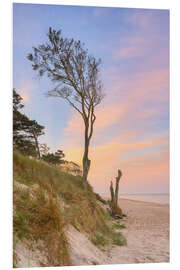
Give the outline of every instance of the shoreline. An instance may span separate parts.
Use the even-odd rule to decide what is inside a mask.
[[[169,206],[169,204],[168,203],[164,203],[152,202],[143,201],[137,200],[133,199],[135,200],[131,199],[123,198],[119,198],[119,202],[121,200],[125,200],[139,203],[150,204],[150,205],[153,204],[159,206]]]
[[[132,199],[124,198],[119,198],[118,202],[119,201],[124,200],[140,203],[149,204],[151,205],[152,204],[158,205],[157,206],[159,205],[160,206],[169,206],[169,204],[167,203],[162,203],[154,202],[144,201]]]
[[[170,206],[170,203],[164,202],[160,203],[160,202],[147,201],[135,199],[127,198],[119,196],[118,201],[125,200],[135,202],[141,203],[154,204],[162,206],[166,205],[164,206]],[[108,195],[104,195],[100,194],[101,197],[107,201],[109,198],[110,200],[110,196]]]

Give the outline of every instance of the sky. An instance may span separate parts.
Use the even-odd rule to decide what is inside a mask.
[[[26,4],[13,4],[13,86],[23,98],[25,105],[24,112],[32,119],[37,120],[39,124],[44,125],[46,134],[40,138],[40,142],[45,143],[54,151],[61,148],[64,152],[67,159],[81,164],[84,144],[83,137],[84,128],[81,116],[68,105],[64,99],[46,97],[45,93],[53,87],[52,83],[45,77],[39,79],[32,69],[31,64],[26,58],[27,54],[32,52],[32,47],[37,46],[46,42],[49,26],[57,30],[62,28],[62,36],[83,41],[90,54],[102,59],[101,72],[101,78],[106,96],[96,110],[96,120],[90,148],[89,158],[92,160],[88,180],[96,192],[105,193],[109,192],[110,181],[114,181],[119,168],[123,173],[120,184],[120,193],[169,193],[169,187],[169,10],[90,7],[73,6]]]

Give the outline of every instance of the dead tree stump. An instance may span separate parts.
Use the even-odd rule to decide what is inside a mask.
[[[116,178],[116,184],[115,189],[114,191],[112,180],[110,186],[111,199],[112,200],[108,201],[110,208],[112,217],[113,216],[117,216],[121,217],[123,216],[121,208],[119,208],[118,203],[118,198],[119,186],[119,182],[122,175],[122,173],[119,169],[118,172],[118,176]]]

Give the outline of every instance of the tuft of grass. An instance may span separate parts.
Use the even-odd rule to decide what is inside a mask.
[[[110,242],[111,241],[103,236],[103,235],[96,233],[95,235],[91,240],[94,245],[99,246],[105,246],[109,244]]]
[[[125,229],[127,227],[123,224],[113,224],[113,228],[118,229]]]
[[[113,233],[112,238],[113,244],[121,246],[123,246],[127,244],[126,238],[119,232],[117,233]]]
[[[108,211],[106,209],[105,213],[105,217],[106,215],[107,220],[112,221],[114,221],[113,217],[112,217]]]

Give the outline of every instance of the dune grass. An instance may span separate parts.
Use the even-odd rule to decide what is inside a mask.
[[[126,225],[124,224],[115,224],[112,226],[116,229],[125,229],[126,227]]]
[[[69,253],[68,248],[68,243],[64,231],[64,225],[60,210],[60,207],[57,206],[55,196],[51,193],[50,189],[46,189],[46,193],[40,186],[32,191],[30,193],[30,188],[25,189],[20,187],[15,184],[14,187],[14,210],[15,214],[13,219],[14,239],[24,240],[24,237],[28,241],[30,245],[34,242],[38,243],[38,239],[43,241],[43,247],[48,255],[47,258],[47,263],[43,266],[51,266],[70,265]],[[41,245],[37,248],[42,248]]]
[[[104,246],[112,243],[121,244],[126,244],[123,236],[116,232],[109,224],[109,218],[104,210],[99,204],[97,200],[97,195],[93,192],[92,188],[88,183],[86,192],[83,188],[81,176],[74,176],[61,171],[57,168],[52,167],[44,162],[33,160],[23,156],[17,152],[14,152],[14,160],[13,173],[14,183],[20,183],[14,185],[14,239],[21,239],[25,238],[34,241],[43,240],[46,245],[48,255],[48,264],[45,266],[70,265],[68,242],[65,235],[65,226],[69,224],[73,225],[78,231],[87,233],[91,241],[98,246]]]

